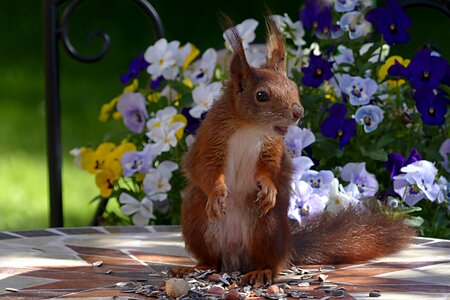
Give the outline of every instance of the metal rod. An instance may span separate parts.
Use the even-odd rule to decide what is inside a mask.
[[[53,0],[42,0],[43,5],[44,29],[44,51],[45,87],[46,99],[45,106],[46,110],[47,154],[50,207],[49,211],[50,227],[63,227],[62,187],[61,164],[61,137],[60,132],[59,75],[59,57],[57,41],[56,14],[56,6]]]

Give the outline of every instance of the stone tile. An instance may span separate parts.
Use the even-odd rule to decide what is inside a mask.
[[[130,226],[106,226],[102,228],[111,233],[147,233],[151,232],[146,227]]]
[[[85,228],[87,227],[82,227],[78,228],[56,228],[57,231],[70,235],[90,234],[103,234],[105,233],[101,230],[98,230],[93,227]]]
[[[36,237],[51,236],[55,236],[59,235],[57,233],[45,230],[22,230],[18,231],[12,231],[13,233],[26,237]]]
[[[19,238],[18,236],[12,235],[5,232],[0,232],[0,240],[13,239]]]
[[[382,293],[381,297],[377,298],[370,297],[369,298],[368,293],[352,293],[351,295],[356,298],[354,299],[363,300],[383,299],[398,300],[430,300],[434,299],[438,300],[444,300],[448,299],[449,294],[435,294],[413,293],[391,292],[385,292],[383,293]]]
[[[155,225],[153,226],[152,226],[156,232],[180,232],[181,230],[181,226],[173,225]]]
[[[0,276],[0,295],[9,294],[13,294],[15,297],[17,293],[12,293],[5,290],[7,288],[12,288],[20,290],[27,288],[34,287],[42,284],[53,283],[59,280],[44,278],[37,278],[24,275],[17,275],[1,278]]]
[[[74,251],[79,254],[91,255],[102,256],[118,257],[129,258],[129,256],[120,250],[116,249],[99,248],[89,247],[76,246],[70,245],[66,245],[66,246]]]
[[[449,286],[449,293],[450,291],[450,263],[445,263],[441,264],[435,264],[427,266],[411,269],[404,270],[390,273],[379,275],[379,277],[388,278],[392,278],[406,280],[411,280],[433,284],[439,283],[440,284],[444,284]]]
[[[437,242],[430,243],[426,246],[433,247],[450,248],[450,241],[441,241]]]
[[[137,294],[124,293],[120,293],[118,288],[114,287],[115,288],[103,288],[91,290],[77,292],[64,295],[61,299],[73,299],[88,298],[92,300],[101,299],[106,299],[111,300],[113,296],[116,300],[125,299],[131,299],[129,298],[138,299],[153,299],[155,298],[150,298]]]
[[[97,261],[103,261],[103,265],[99,267],[93,267],[96,272],[99,271],[106,272],[110,268],[116,266],[121,266],[128,267],[145,272],[150,270],[148,266],[144,265],[138,261],[134,260],[131,258],[106,257],[103,256],[79,255],[80,258],[84,260],[88,263],[91,264]]]
[[[150,263],[169,264],[173,264],[187,266],[191,266],[195,265],[195,261],[192,259],[188,257],[182,256],[175,256],[159,254],[154,254],[143,252],[130,251],[130,253],[138,259],[142,261]]]

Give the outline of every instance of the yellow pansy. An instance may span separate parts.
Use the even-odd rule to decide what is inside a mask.
[[[100,172],[96,174],[96,184],[100,191],[102,197],[106,198],[110,196],[112,192],[113,188],[115,184],[121,176],[122,170],[120,163],[115,161],[109,161]]]
[[[123,155],[126,152],[136,151],[136,147],[135,144],[127,142],[123,143],[116,148],[114,150],[108,158],[109,159],[113,159],[118,161]]]
[[[137,78],[133,79],[132,83],[128,85],[123,89],[123,93],[131,92],[135,92],[138,88],[138,84],[139,84],[138,80],[136,79]]]
[[[147,99],[151,102],[156,102],[154,103],[158,102],[161,97],[161,94],[157,92],[153,93],[152,93],[147,96]]]
[[[191,51],[189,55],[186,58],[182,67],[182,70],[186,70],[188,67],[195,59],[200,53],[199,49],[197,48],[192,44],[190,44],[191,46]]]
[[[118,120],[122,119],[122,114],[119,112],[117,111],[113,113],[112,116],[114,120]]]
[[[81,153],[81,164],[82,168],[86,170],[90,173],[95,174],[102,169],[105,162],[114,150],[116,145],[112,143],[104,143],[99,145],[95,151],[89,148],[85,148],[87,149]]]
[[[190,79],[189,78],[185,78],[182,83],[186,86],[192,89],[194,86],[194,85]]]
[[[180,122],[186,125],[181,128],[177,130],[175,134],[178,140],[181,140],[183,136],[184,130],[184,129],[187,124],[187,120],[185,116],[181,114],[177,114],[172,117],[171,124],[175,123],[176,122]]]
[[[115,97],[117,98],[113,98],[110,102],[107,103],[102,105],[99,116],[99,120],[102,122],[104,122],[108,121],[111,115],[111,114],[115,107],[118,101],[119,97]]]
[[[405,67],[409,66],[410,60],[408,59],[403,59],[402,57],[398,56],[390,56],[386,61],[380,68],[378,72],[378,75],[380,80],[384,80],[386,77],[388,73],[388,69],[393,65],[394,65],[396,61],[398,62]],[[392,80],[388,80],[387,83],[392,87],[397,87],[402,85],[405,83],[405,79],[401,79],[397,80],[393,79]]]

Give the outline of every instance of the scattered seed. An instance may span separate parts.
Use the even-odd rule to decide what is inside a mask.
[[[322,274],[319,275],[319,280],[322,281],[326,281],[326,280],[328,277],[328,275]]]
[[[369,293],[369,297],[380,297],[381,295],[381,293],[377,290],[373,290],[375,291],[372,291]]]
[[[6,291],[11,292],[19,292],[19,290],[15,288],[5,288]]]
[[[308,282],[301,282],[297,284],[297,286],[302,287],[306,287],[310,286],[310,283]]]
[[[92,263],[92,266],[97,267],[99,267],[103,265],[103,261],[96,261]]]
[[[112,272],[112,270],[109,270],[104,273],[106,274],[111,274]]]

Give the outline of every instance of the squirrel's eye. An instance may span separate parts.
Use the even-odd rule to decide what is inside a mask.
[[[269,98],[266,92],[260,91],[259,90],[256,94],[256,97],[257,101],[264,102],[268,101],[269,99]]]

